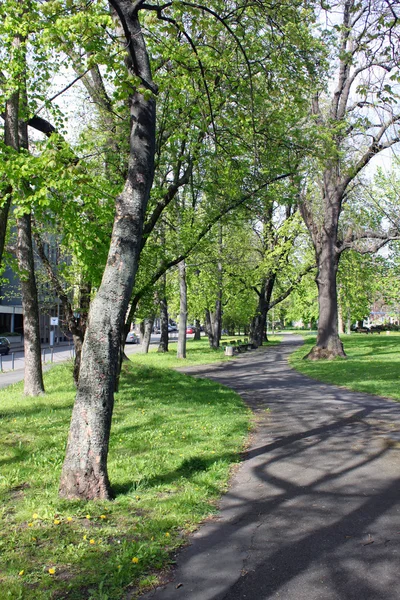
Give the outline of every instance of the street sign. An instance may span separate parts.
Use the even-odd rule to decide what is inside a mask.
[[[58,317],[50,317],[50,325],[53,326],[58,326],[59,322],[59,321]]]

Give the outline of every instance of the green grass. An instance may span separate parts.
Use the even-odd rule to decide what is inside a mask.
[[[0,569],[0,597],[25,600],[76,599],[108,600],[135,596],[137,592],[155,583],[159,571],[169,565],[175,549],[185,542],[186,534],[215,509],[215,501],[226,488],[232,464],[238,461],[250,425],[251,415],[235,392],[206,380],[198,380],[165,368],[168,361],[175,364],[172,356],[157,356],[157,362],[163,362],[164,368],[156,367],[152,356],[138,358],[134,364],[124,364],[119,393],[116,397],[109,458],[109,472],[116,498],[111,502],[90,502],[68,501],[58,498],[57,491],[74,395],[70,364],[56,366],[46,374],[46,396],[34,399],[24,398],[21,383],[0,391],[0,551],[2,558]],[[184,363],[210,362],[210,356],[224,360],[223,354],[197,350],[193,342],[194,357]]]
[[[353,390],[379,395],[400,401],[400,335],[392,332],[387,336],[383,334],[379,335],[352,334],[341,338],[348,358],[338,358],[332,361],[310,361],[302,360],[315,342],[315,338],[306,338],[303,346],[290,357],[289,362],[295,369],[308,376],[321,381],[346,387]]]
[[[158,353],[157,348],[151,346],[148,354],[137,353],[130,357],[135,364],[139,364],[161,368],[178,368],[218,362],[235,360],[237,357],[229,357],[224,355],[224,351],[222,347],[216,350],[209,347],[208,338],[202,337],[200,341],[188,340],[187,345],[187,359],[178,359],[176,355],[177,349],[177,342],[169,343],[169,353]],[[247,336],[223,336],[221,342],[228,342],[232,340],[242,340]],[[268,345],[277,344],[282,340],[277,336],[270,336]]]

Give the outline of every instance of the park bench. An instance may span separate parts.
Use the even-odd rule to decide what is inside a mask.
[[[369,328],[363,327],[359,327],[355,329],[356,333],[364,333],[366,334],[373,333]]]
[[[249,342],[248,338],[244,338],[244,340],[232,340],[228,342],[223,342],[222,345],[223,348],[231,347],[233,348],[233,352],[236,353],[244,352],[248,350],[252,349],[252,345]]]

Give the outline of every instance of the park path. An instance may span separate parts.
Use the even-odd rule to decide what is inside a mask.
[[[400,404],[370,395],[351,392],[341,388],[316,382],[291,370],[286,358],[301,342],[297,336],[286,336],[282,344],[245,354],[234,361],[213,366],[188,368],[185,372],[201,377],[208,377],[236,390],[253,409],[258,423],[251,445],[220,504],[218,517],[206,523],[192,536],[190,545],[178,554],[176,569],[172,572],[170,583],[147,594],[144,598],[154,600],[400,600],[400,448],[387,445],[384,439],[400,429]]]

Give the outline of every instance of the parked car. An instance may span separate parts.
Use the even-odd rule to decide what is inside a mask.
[[[140,342],[139,337],[132,331],[128,333],[126,339],[126,343],[137,344],[141,343]]]
[[[4,337],[0,337],[0,354],[3,355],[8,355],[10,350],[10,343],[8,339]]]
[[[195,330],[193,326],[188,326],[186,330],[186,333],[189,334],[194,334],[195,332]]]
[[[168,332],[177,332],[178,330],[178,328],[176,324],[172,325],[168,325]]]

